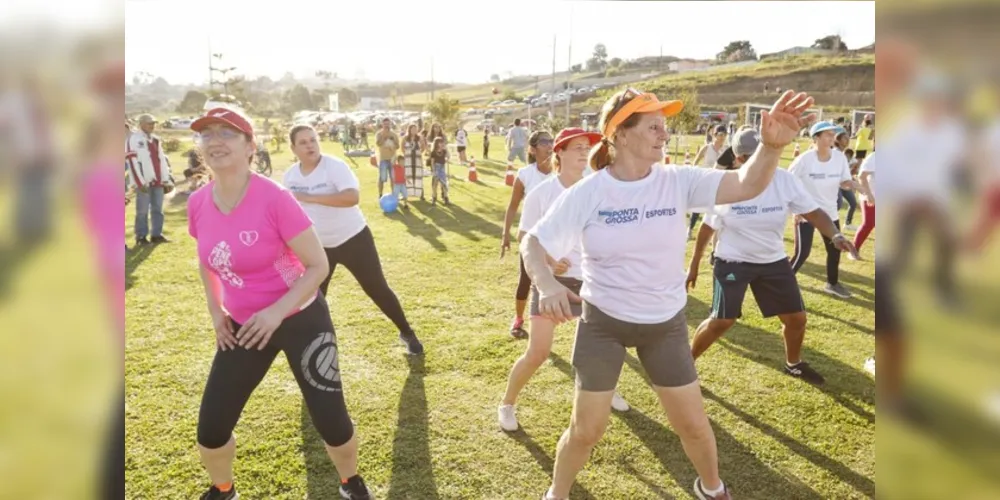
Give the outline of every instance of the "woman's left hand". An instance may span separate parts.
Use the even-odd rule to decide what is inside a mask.
[[[761,142],[767,147],[779,149],[783,149],[798,137],[800,131],[811,124],[816,116],[812,114],[804,114],[814,103],[814,99],[805,93],[796,93],[789,89],[775,102],[770,111],[761,111],[762,120],[760,132]]]
[[[236,335],[239,345],[249,350],[256,346],[260,350],[264,349],[275,331],[281,324],[285,317],[272,307],[268,307],[255,314],[245,323],[242,326]]]

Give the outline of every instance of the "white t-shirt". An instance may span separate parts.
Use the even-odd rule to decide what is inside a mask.
[[[956,119],[946,118],[934,125],[928,124],[919,115],[903,123],[878,144],[883,154],[882,165],[883,180],[887,181],[881,188],[882,198],[903,201],[914,199],[931,199],[945,206],[949,206],[954,183],[954,172],[959,163],[968,152],[964,126]]]
[[[459,147],[467,147],[467,133],[463,130],[459,130],[456,135],[456,145]]]
[[[814,149],[810,149],[794,160],[788,170],[800,180],[805,188],[819,205],[828,215],[835,222],[839,220],[839,213],[837,205],[837,199],[841,184],[846,181],[852,180],[849,164],[846,157],[841,151],[831,150],[831,158],[825,162],[819,161],[818,152]]]
[[[861,165],[859,173],[870,172],[869,186],[872,193],[878,200],[878,196],[876,189],[875,175],[877,162],[874,159],[877,154],[873,153],[867,156]]]
[[[641,324],[654,324],[667,321],[683,309],[687,302],[685,261],[687,224],[685,214],[693,206],[713,206],[725,171],[657,164],[646,178],[632,182],[618,181],[604,169],[586,177],[560,196],[539,223],[528,231],[537,238],[550,256],[557,260],[568,255],[577,244],[581,244],[583,280],[582,298],[618,320]]]
[[[553,176],[540,183],[525,199],[521,219],[521,228],[525,231],[535,226],[543,217],[559,196],[567,190],[557,176]],[[560,276],[582,280],[582,276],[581,259],[582,249],[579,241],[565,257],[570,263],[570,267],[566,273]]]
[[[360,190],[358,178],[344,161],[323,154],[318,165],[308,176],[303,176],[300,163],[293,164],[284,174],[283,183],[290,191],[314,195],[330,195],[351,189]],[[324,248],[336,248],[362,231],[367,225],[359,206],[345,207],[333,207],[312,203],[302,203],[303,208],[314,224]]]
[[[718,160],[722,153],[725,149],[725,144],[718,152],[715,148],[713,142],[707,145],[703,158],[702,165],[700,166],[707,168],[714,168]]]
[[[532,163],[518,170],[517,174],[517,178],[521,181],[524,186],[525,191],[525,195],[530,194],[530,192],[542,182],[549,178],[553,173],[555,171],[550,171],[547,175],[539,171],[536,163]]]
[[[762,194],[751,200],[735,204],[715,206],[706,216],[705,223],[718,233],[718,241],[715,247],[715,256],[726,261],[759,264],[768,264],[787,258],[784,242],[784,233],[789,214],[806,214],[816,210],[820,207],[797,178],[785,170],[778,169],[772,181]]]

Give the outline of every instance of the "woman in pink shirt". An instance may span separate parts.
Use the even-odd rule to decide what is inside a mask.
[[[357,470],[357,443],[343,396],[336,337],[325,300],[317,300],[318,287],[329,271],[329,264],[313,224],[289,191],[276,183],[251,171],[252,158],[256,151],[253,126],[239,111],[216,107],[190,126],[199,135],[200,151],[216,179],[190,196],[188,203],[189,233],[196,239],[202,279],[218,345],[201,404],[197,434],[201,458],[214,485],[200,498],[204,500],[232,500],[238,498],[233,482],[235,447],[233,430],[250,395],[265,376],[278,353],[283,351],[295,376],[317,430],[325,442],[328,453],[341,478],[340,496],[349,500],[370,499],[370,495]]]

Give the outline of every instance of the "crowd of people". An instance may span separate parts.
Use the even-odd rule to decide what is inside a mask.
[[[803,93],[785,92],[762,117],[759,127],[716,127],[691,166],[664,164],[664,150],[670,135],[664,120],[684,109],[680,101],[661,101],[654,94],[628,89],[616,94],[603,105],[595,133],[581,128],[530,131],[517,121],[504,137],[508,161],[520,160],[502,226],[500,258],[518,241],[519,271],[510,336],[528,341],[524,354],[514,362],[495,416],[501,430],[518,431],[517,398],[550,354],[558,324],[577,322],[572,359],[576,380],[571,423],[559,441],[552,484],[543,499],[564,499],[607,427],[611,410],[629,411],[630,405],[615,391],[627,348],[635,348],[657,396],[698,475],[693,486],[697,499],[729,499],[731,490],[722,480],[714,435],[704,411],[696,361],[741,318],[746,290],[751,290],[763,317],[780,319],[786,354],[783,372],[808,383],[825,384],[821,370],[802,358],[808,308],[795,275],[809,258],[815,233],[822,235],[826,254],[825,292],[844,299],[852,294],[838,280],[841,253],[854,259],[874,228],[875,184],[874,127],[869,117],[853,135],[838,122],[818,122],[806,113],[814,99]],[[347,500],[371,498],[357,465],[358,443],[344,400],[336,332],[326,302],[330,280],[339,263],[349,270],[367,295],[397,327],[400,341],[410,355],[423,355],[424,348],[381,268],[376,242],[359,206],[362,191],[357,176],[343,160],[322,152],[321,132],[308,125],[295,126],[287,133],[296,161],[278,183],[253,171],[257,135],[251,121],[239,111],[219,107],[193,123],[200,156],[214,179],[188,199],[189,234],[197,240],[200,270],[218,347],[199,412],[198,448],[212,484],[202,500],[237,499],[233,475],[236,441],[232,433],[244,405],[280,351],[288,358],[313,421],[342,480],[340,495]],[[374,135],[380,199],[388,182],[392,196],[424,199],[424,168],[431,172],[432,202],[449,203],[447,168],[452,140],[462,163],[467,162],[468,133],[461,128],[450,138],[439,124],[410,124],[399,130],[386,118]],[[162,242],[162,199],[174,185],[151,117],[139,117],[141,132],[130,135],[125,159],[132,181],[144,197],[137,208],[136,237],[139,244]],[[697,286],[706,254],[712,267],[713,305],[690,341],[685,314],[688,291]],[[877,340],[897,328],[894,301],[880,301],[875,330]],[[785,170],[777,167],[783,153],[806,130],[813,144]],[[783,234],[790,220],[795,230],[794,252],[786,253]],[[850,224],[860,200],[863,221],[858,229]],[[685,262],[688,239],[695,239],[691,261]],[[843,226],[840,215],[843,201],[850,206]],[[852,240],[841,231],[857,229]],[[484,157],[490,145],[485,131]]]

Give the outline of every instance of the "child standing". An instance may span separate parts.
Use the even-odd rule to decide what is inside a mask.
[[[432,187],[432,204],[436,204],[437,200],[438,188],[440,184],[443,200],[445,205],[449,205],[448,190],[448,180],[446,170],[446,165],[450,159],[450,155],[447,149],[446,143],[444,138],[439,136],[434,139],[432,151],[430,155],[433,168]]]
[[[396,156],[396,161],[393,167],[392,173],[393,185],[392,194],[400,199],[402,208],[408,208],[407,200],[406,177],[404,164],[405,158],[402,154]]]
[[[490,136],[489,126],[484,127],[483,150],[483,159],[488,159],[489,148]]]

